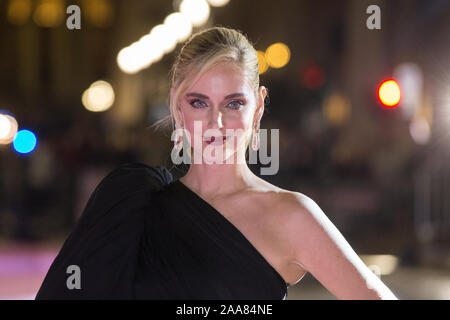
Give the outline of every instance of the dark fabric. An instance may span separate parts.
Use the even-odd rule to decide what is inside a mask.
[[[51,266],[35,299],[150,299],[154,300],[173,299],[246,299],[281,300],[287,296],[287,285],[275,270],[237,228],[211,206],[178,180],[174,181],[170,172],[163,167],[153,167],[138,163],[120,166],[103,179],[91,196],[75,228],[66,241]],[[71,274],[66,272],[69,265],[78,265],[81,271],[81,289],[68,289],[66,282]]]

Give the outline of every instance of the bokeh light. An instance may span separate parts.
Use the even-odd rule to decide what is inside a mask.
[[[4,116],[5,115],[0,114],[0,140],[5,138],[9,133],[11,129],[11,125],[9,119]]]
[[[193,26],[200,26],[204,24],[208,20],[210,13],[210,8],[206,0],[183,0],[180,6],[179,11],[184,14],[191,22]]]
[[[308,66],[301,74],[301,79],[303,86],[310,90],[316,90],[320,88],[321,88],[324,83],[325,79],[325,72],[318,66],[313,64],[313,65]]]
[[[7,20],[11,23],[17,25],[24,25],[28,20],[31,14],[31,10],[32,6],[31,0],[10,0],[8,4],[7,13]]]
[[[396,107],[400,103],[401,97],[401,92],[400,87],[397,82],[393,79],[389,79],[387,80],[382,82],[378,89],[378,97],[380,101],[384,106],[392,108],[392,107]]]
[[[380,271],[380,275],[388,275],[394,272],[398,266],[399,262],[399,258],[393,255],[381,254],[374,254],[372,255],[360,255],[361,260],[368,266],[376,266],[379,271]]]
[[[186,15],[180,12],[176,12],[167,16],[165,20],[164,19],[164,24],[171,30],[171,34],[175,36],[177,42],[181,42],[185,41],[189,37],[192,32],[192,25],[190,21],[186,16]]]
[[[257,53],[259,68],[259,74],[262,74],[268,70],[269,66],[267,62],[265,57],[265,53],[259,50],[258,49]]]
[[[285,43],[278,42],[278,43],[273,44],[266,49],[265,54],[266,60],[270,67],[275,68],[279,68],[283,67],[289,62],[290,58],[290,51],[287,45],[283,44]]]
[[[85,108],[90,111],[95,112],[101,112],[109,109],[114,102],[114,91],[111,85],[105,81],[101,80],[95,82],[83,93],[82,98],[82,102]]]
[[[205,0],[176,0],[172,5],[180,11],[169,14],[165,19],[164,23],[156,26],[147,34],[143,36],[139,40],[127,47],[121,49],[117,55],[116,61],[120,69],[124,72],[130,74],[134,74],[160,60],[163,55],[173,51],[178,43],[183,42],[188,39],[192,32],[193,27],[197,27],[203,25],[209,19],[210,9],[208,2]],[[225,6],[229,1],[219,0],[211,1],[212,6]],[[97,0],[101,2],[107,0]]]
[[[229,3],[229,0],[208,0],[209,5],[213,7],[220,7],[225,5]]]
[[[18,130],[18,124],[15,118],[11,113],[4,110],[0,110],[0,144],[8,144],[12,142],[13,141]]]
[[[420,67],[415,63],[402,63],[397,66],[394,70],[393,74],[393,78],[397,81],[401,89],[402,96],[399,105],[400,108],[404,117],[409,120],[413,117],[417,109],[419,108],[422,101],[424,79],[423,81],[423,74]]]
[[[163,57],[164,53],[163,47],[158,43],[158,39],[152,34],[148,34],[143,36],[139,41],[132,45],[131,53],[134,57],[131,57],[131,63],[137,65],[131,69],[138,68],[140,70],[149,66],[153,63],[158,61]]]
[[[409,130],[411,137],[415,143],[419,145],[423,145],[427,144],[430,139],[431,135],[431,129],[429,124],[425,118],[421,116],[417,117],[415,117],[411,122],[409,128]]]
[[[84,16],[85,16],[89,23],[96,27],[103,28],[110,26],[112,24],[114,17],[114,8],[110,1],[111,0],[83,0],[82,5],[82,12]]]
[[[122,71],[126,73],[131,74],[135,73],[140,70],[141,66],[138,64],[139,60],[137,57],[138,56],[137,47],[137,42],[133,44],[120,50],[117,56],[117,63],[119,67]]]
[[[160,60],[164,54],[173,50],[177,43],[177,39],[183,36],[176,28],[176,26],[172,24],[167,25],[163,24],[153,27],[150,33],[145,35],[131,45],[120,50],[117,56],[117,63],[120,69],[125,73],[132,74],[150,66],[151,64]]]
[[[345,124],[349,120],[351,113],[351,108],[349,99],[339,94],[333,94],[326,98],[323,107],[323,114],[330,124],[338,126]]]
[[[33,15],[33,19],[38,26],[45,27],[55,27],[59,25],[64,21],[65,15],[65,9],[64,4],[62,0],[40,0],[35,10]]]
[[[13,146],[16,152],[24,154],[32,152],[35,148],[37,144],[37,139],[34,133],[29,130],[27,130],[23,129],[23,130],[18,131],[15,137],[13,142]]]
[[[160,24],[154,27],[153,27],[149,35],[154,39],[153,42],[156,45],[165,53],[172,51],[175,47],[177,43],[177,31],[164,24]]]

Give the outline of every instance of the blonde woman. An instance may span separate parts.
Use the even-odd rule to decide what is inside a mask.
[[[186,175],[176,181],[164,167],[153,167],[140,163],[123,165],[104,178],[92,195],[75,229],[66,241],[51,267],[36,298],[46,299],[286,299],[288,286],[294,286],[308,271],[339,299],[397,299],[372,271],[366,267],[341,234],[314,201],[301,193],[282,189],[269,183],[252,173],[245,160],[245,151],[249,144],[254,151],[259,147],[258,133],[267,91],[259,82],[258,61],[255,49],[243,34],[233,29],[214,27],[195,34],[184,44],[172,70],[170,98],[170,116],[160,123],[172,123],[177,130],[173,155],[177,154],[185,143],[190,147],[184,150],[192,161]]]

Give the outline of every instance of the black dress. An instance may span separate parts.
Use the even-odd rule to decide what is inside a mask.
[[[288,285],[279,274],[233,224],[199,196],[178,180],[174,181],[171,174],[163,167],[153,167],[138,163],[124,165],[114,170],[103,179],[91,196],[74,230],[69,236],[51,266],[35,299],[150,299],[154,300],[173,299],[204,299],[208,300],[241,299],[281,300],[286,298]],[[66,269],[71,265],[79,266],[81,288],[68,289],[67,279],[73,274]]]

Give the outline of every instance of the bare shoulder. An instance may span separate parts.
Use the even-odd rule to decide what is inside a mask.
[[[249,189],[257,192],[255,193],[262,197],[261,198],[265,205],[270,207],[278,213],[300,212],[307,209],[308,205],[310,208],[312,200],[307,196],[299,192],[292,191],[281,188],[266,181],[260,178],[257,179],[259,180],[256,187]]]
[[[322,209],[313,199],[303,193],[286,190],[279,190],[276,203],[276,214],[280,217],[279,221],[285,235],[287,242],[292,243],[298,263],[306,251],[310,251],[316,247],[318,250],[318,246],[317,240],[320,239],[324,241],[328,241],[332,239],[335,241],[342,241],[343,237],[340,238],[336,236],[339,232],[335,226]]]
[[[287,245],[296,263],[309,272],[333,294],[340,299],[397,299],[390,291],[365,265],[344,237],[315,201],[302,193],[280,189],[277,193],[276,206],[276,213],[279,217],[278,221],[283,240]]]
[[[306,195],[300,192],[293,191],[280,188],[272,184],[265,182],[264,187],[268,198],[277,214],[282,215],[286,218],[296,219],[300,218],[304,215],[314,214],[318,214],[318,210],[323,212],[319,207],[316,202]]]
[[[310,208],[313,203],[316,204],[311,198],[304,194],[299,192],[282,189],[278,190],[278,206],[283,209],[287,212],[292,213],[292,212],[297,213],[304,213]]]
[[[286,241],[292,242],[296,247],[296,251],[301,249],[304,247],[299,245],[299,234],[302,234],[303,244],[307,245],[307,240],[315,237],[314,233],[319,231],[337,231],[334,225],[321,208],[312,198],[300,192],[280,189],[277,194],[274,210],[278,216],[280,225],[283,229],[283,232],[287,238]]]
[[[337,230],[317,203],[310,197],[300,192],[283,189],[266,181],[261,179],[258,188],[258,193],[261,200],[261,205],[269,209],[271,218],[275,219],[280,230],[287,236],[295,237],[297,243],[298,241],[298,235],[300,231],[306,239],[315,232],[320,232],[324,230],[328,232],[337,232]]]
[[[278,231],[284,234],[285,242],[293,242],[296,247],[296,250],[301,248],[298,243],[299,239],[299,233],[302,233],[304,239],[310,239],[314,232],[321,230],[336,231],[334,226],[323,211],[315,201],[308,196],[300,192],[283,189],[269,183],[266,183],[263,194],[265,199],[261,201],[270,212],[271,220],[276,222]]]

